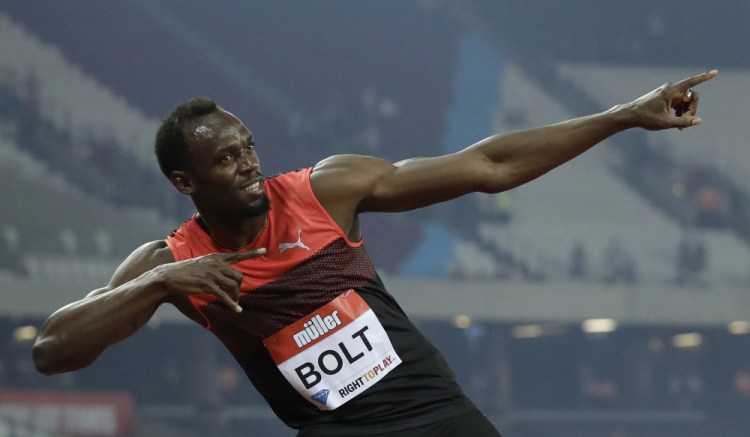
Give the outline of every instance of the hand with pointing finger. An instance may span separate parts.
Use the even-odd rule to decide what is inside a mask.
[[[650,130],[659,130],[673,128],[682,129],[700,124],[702,120],[696,116],[699,98],[699,94],[692,88],[718,75],[718,70],[713,70],[706,73],[687,78],[676,83],[667,83],[656,89],[623,106],[632,111],[633,122],[635,126]]]
[[[238,304],[243,274],[230,265],[265,254],[266,248],[261,248],[254,250],[224,253],[215,253],[159,266],[154,271],[161,285],[170,293],[186,295],[207,294],[214,296],[228,307],[236,312],[241,312],[242,308]]]

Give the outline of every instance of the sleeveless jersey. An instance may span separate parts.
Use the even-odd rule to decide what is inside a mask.
[[[244,311],[236,313],[209,295],[190,295],[190,301],[204,319],[205,326],[223,342],[279,418],[292,428],[313,430],[331,435],[355,435],[394,431],[433,422],[466,413],[476,409],[463,393],[442,356],[415,327],[392,296],[386,291],[361,242],[350,241],[314,196],[309,179],[313,169],[309,168],[265,179],[265,191],[271,205],[265,225],[253,242],[241,250],[265,247],[267,252],[262,256],[232,265],[244,274],[239,302]],[[165,239],[176,261],[229,250],[216,245],[194,217]],[[376,337],[384,337],[386,353],[374,359],[360,376],[335,387],[315,387],[316,383],[338,377],[337,371],[365,362],[364,353],[377,350]],[[300,363],[289,366],[290,361],[280,365],[285,353],[271,350],[276,339],[288,331],[286,350]],[[290,381],[295,378],[310,389],[313,396],[307,396]],[[324,405],[336,394],[343,405],[334,408]],[[352,315],[343,307],[341,302],[353,303]],[[291,376],[281,373],[286,365]],[[366,323],[356,331],[356,323]],[[319,335],[322,343],[313,344]],[[377,383],[369,380],[376,374]]]

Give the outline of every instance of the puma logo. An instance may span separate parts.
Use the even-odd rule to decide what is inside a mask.
[[[299,247],[309,251],[310,250],[312,250],[301,241],[301,228],[298,228],[297,235],[298,233],[298,240],[295,242],[281,243],[278,247],[280,252],[296,247]]]

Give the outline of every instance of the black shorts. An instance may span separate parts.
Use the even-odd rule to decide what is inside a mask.
[[[403,430],[383,433],[362,435],[362,437],[502,437],[489,420],[480,411],[475,411],[469,413],[448,419],[433,423]],[[314,437],[308,434],[303,431],[298,434],[298,437]]]

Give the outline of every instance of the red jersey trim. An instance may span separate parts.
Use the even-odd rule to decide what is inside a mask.
[[[332,218],[319,201],[312,188],[312,184],[310,178],[314,170],[315,169],[311,167],[304,170],[304,176],[307,182],[304,186],[316,206],[321,213],[328,221],[333,228],[336,229],[341,236],[347,243],[350,247],[360,247],[364,242],[364,237],[356,242],[351,241],[347,235]]]
[[[328,303],[303,317],[274,334],[263,341],[276,364],[280,364],[313,346],[329,336],[340,328],[349,324],[370,309],[369,305],[353,290],[349,290]],[[302,330],[311,333],[303,343],[298,343],[296,337]]]
[[[314,168],[310,167],[266,179],[266,194],[271,200],[271,209],[268,213],[265,226],[251,243],[239,250],[248,250],[259,247],[266,247],[268,251],[265,255],[232,265],[245,275],[240,291],[243,295],[279,278],[279,276],[302,263],[336,238],[341,238],[349,247],[357,248],[363,245],[364,238],[356,242],[351,241],[325,209],[314,194],[310,179]],[[177,262],[212,253],[224,253],[232,251],[217,245],[193,217],[165,240]],[[189,300],[205,321],[205,327],[210,330],[212,326],[209,316],[202,309],[205,304],[216,301],[218,297],[208,294],[188,295]],[[305,228],[304,241],[311,246],[303,245],[304,249],[295,248],[294,242],[300,235],[301,229],[300,225]],[[281,256],[279,252],[283,251],[280,242],[292,248]]]

